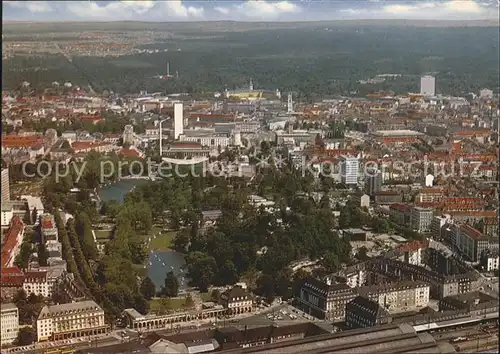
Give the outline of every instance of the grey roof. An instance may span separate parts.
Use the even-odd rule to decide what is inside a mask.
[[[96,302],[91,300],[85,300],[87,301],[75,302],[66,304],[62,304],[50,306],[44,306],[40,312],[39,318],[44,317],[48,317],[55,316],[59,314],[74,312],[101,311],[103,311]]]
[[[15,309],[17,309],[17,305],[16,307],[15,303],[1,303],[0,305],[1,311],[7,311]]]
[[[212,339],[208,339],[197,342],[187,343],[184,344],[188,347],[187,348],[189,353],[191,354],[209,352],[213,351],[218,348],[218,344],[216,340]]]
[[[364,312],[369,312],[372,317],[376,318],[385,318],[390,317],[390,313],[386,310],[376,302],[361,296],[358,296],[348,303],[348,308],[352,306]]]

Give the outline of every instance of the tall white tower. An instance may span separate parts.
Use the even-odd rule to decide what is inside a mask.
[[[124,131],[122,135],[123,144],[134,145],[135,141],[135,136],[134,132],[133,127],[132,125],[127,125],[124,127]]]
[[[421,77],[420,86],[420,93],[421,95],[430,96],[435,96],[435,77],[427,75]]]
[[[358,181],[359,162],[357,157],[353,157],[341,156],[341,180],[343,184],[348,185],[357,185]]]
[[[253,91],[254,87],[253,85],[253,81],[254,80],[250,79],[249,88],[250,91]]]
[[[288,97],[287,108],[288,113],[292,113],[294,111],[293,108],[293,100],[292,93],[288,93]]]
[[[174,106],[174,139],[178,139],[180,135],[184,134],[183,133],[183,104],[181,103],[175,103]]]
[[[234,146],[242,146],[242,143],[241,134],[239,130],[235,130],[237,131],[234,131],[234,135],[233,137],[234,141],[233,142]]]

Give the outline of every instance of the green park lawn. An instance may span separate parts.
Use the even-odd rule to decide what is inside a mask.
[[[150,309],[150,313],[172,312],[178,310],[186,309],[185,306],[186,302],[185,298],[161,298],[159,299],[153,299],[149,301]]]
[[[204,302],[209,302],[213,301],[211,297],[211,293],[209,292],[204,292],[206,293],[201,293],[199,294],[201,298],[203,301]]]
[[[151,250],[165,250],[171,247],[172,242],[177,232],[173,231],[167,231],[169,232],[161,233],[153,233],[157,236],[151,240],[150,247]]]

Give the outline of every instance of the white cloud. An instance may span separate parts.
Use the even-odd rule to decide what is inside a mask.
[[[454,1],[449,1],[445,3],[444,4],[445,7],[450,10],[454,12],[476,13],[480,12],[484,10],[484,4],[479,4],[472,0],[466,1],[468,0],[452,0]]]
[[[432,18],[455,19],[459,18],[468,19],[472,19],[469,16],[483,15],[483,17],[488,15],[488,9],[491,4],[484,3],[480,3],[474,0],[450,0],[452,1],[438,2],[424,2],[412,4],[393,4],[382,7],[382,12],[389,15],[398,16],[405,16],[405,18]]]
[[[288,1],[273,2],[262,0],[249,0],[244,3],[236,6],[237,11],[242,15],[248,17],[256,19],[261,18],[274,18],[282,14],[287,14],[300,12],[301,8],[293,3]]]
[[[188,17],[202,17],[204,13],[204,8],[202,7],[185,6],[181,0],[171,0],[163,2],[162,3],[167,12],[166,15],[168,16],[172,15],[175,17],[185,18]]]
[[[216,6],[214,9],[216,12],[222,13],[221,14],[225,15],[229,14],[229,10],[228,8]]]
[[[428,2],[424,3],[420,3],[412,5],[397,4],[393,5],[384,6],[383,9],[384,12],[395,14],[401,13],[405,13],[425,9],[435,8],[437,6],[436,3]]]
[[[122,5],[124,9],[129,9],[139,14],[143,14],[147,12],[152,8],[153,8],[155,4],[152,0],[147,0],[145,1],[121,1],[120,5]]]
[[[51,12],[52,8],[47,1],[10,1],[8,2],[2,2],[2,4],[7,4],[12,7],[18,8],[25,9],[32,13],[40,13]]]
[[[67,2],[67,8],[72,14],[82,18],[109,20],[136,19],[140,16],[148,14],[152,10],[154,10],[154,16],[160,16],[162,20],[180,18],[185,19],[191,17],[199,18],[203,16],[204,11],[203,7],[185,6],[181,0],[171,0],[163,2],[147,1],[126,1],[115,1],[100,5],[96,2],[92,1],[83,1]]]

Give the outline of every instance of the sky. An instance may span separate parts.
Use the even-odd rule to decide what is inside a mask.
[[[499,0],[419,0],[415,1],[401,0],[285,0],[281,1],[271,0],[215,0],[195,1],[181,0],[159,1],[117,1],[3,1],[3,21],[116,21],[127,20],[165,22],[174,21],[214,21],[218,20],[249,21],[303,21],[326,20],[383,19],[467,20],[499,19]]]

